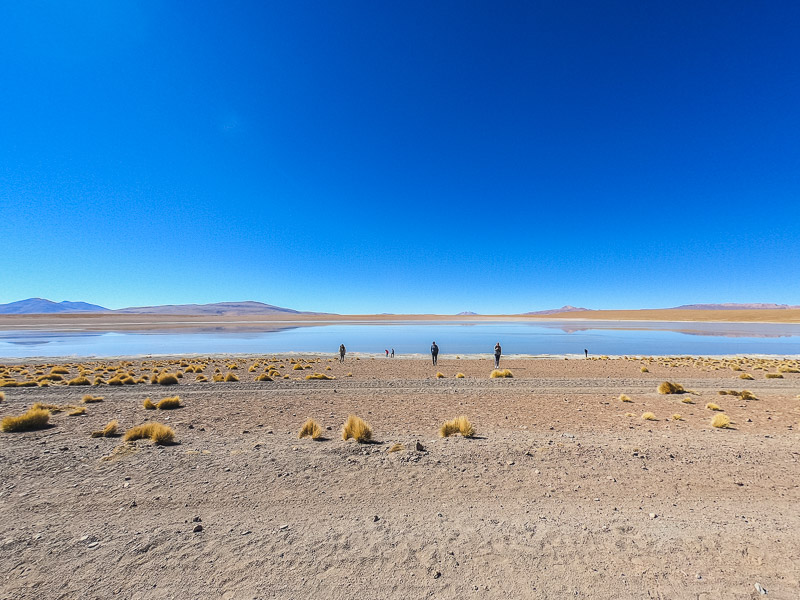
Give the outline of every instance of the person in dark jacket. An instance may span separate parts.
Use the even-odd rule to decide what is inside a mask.
[[[501,346],[499,342],[497,342],[494,348],[495,368],[499,368],[500,358],[502,353]]]
[[[439,350],[439,348],[435,341],[433,342],[432,343],[431,349],[432,361],[434,366],[437,365],[438,356]]]
[[[340,362],[344,362],[345,355],[346,353],[346,349],[344,344],[341,344],[339,349],[340,361]]]

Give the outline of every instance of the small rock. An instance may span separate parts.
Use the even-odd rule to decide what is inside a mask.
[[[192,522],[198,523],[202,521],[201,517],[197,516],[195,516],[192,518]]]
[[[192,530],[194,533],[198,533],[203,531],[203,526],[199,524],[198,524],[194,526]]]
[[[441,576],[441,572],[437,571],[433,574],[433,578],[436,579],[440,578]]]
[[[511,460],[513,461],[507,461],[507,465],[510,466],[514,465],[515,463],[515,461]]]
[[[766,595],[767,591],[760,583],[756,582],[754,585],[755,590],[760,594],[762,595]]]
[[[373,518],[373,522],[378,522],[380,520],[379,516],[375,515]]]
[[[188,429],[194,429],[194,425],[193,424],[189,424],[188,427]]]
[[[281,531],[285,531],[289,529],[289,525],[283,525],[278,529]]]
[[[655,519],[657,518],[657,514],[655,513],[649,513],[650,520],[651,519]]]
[[[129,507],[130,508],[135,508],[137,505],[136,501],[134,500],[130,502]]]
[[[87,547],[92,549],[97,547],[99,544],[100,543],[95,541],[88,544]]]
[[[699,573],[695,575],[697,580],[701,580],[702,578],[702,577]]]
[[[415,450],[420,452],[424,451],[424,446],[418,441],[416,441],[415,444]]]

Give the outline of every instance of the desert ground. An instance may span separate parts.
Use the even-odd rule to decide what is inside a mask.
[[[426,359],[355,358],[254,356],[86,361],[24,361],[0,365],[0,418],[22,415],[36,402],[52,406],[47,429],[0,434],[0,599],[153,598],[637,598],[747,599],[800,597],[800,377],[798,360],[665,358],[509,359],[501,363],[514,377],[490,379],[491,360],[443,355],[436,368]],[[90,437],[114,419],[121,433],[142,423],[159,422],[174,429],[175,443],[159,446],[148,440],[126,442],[120,437]],[[350,413],[363,417],[373,428],[372,444],[341,440],[341,427]],[[475,425],[476,437],[438,437],[442,422],[463,414]],[[309,416],[320,423],[326,440],[298,439],[298,431]],[[178,395],[182,406],[173,410],[145,410],[143,402]],[[682,385],[688,393],[661,394],[656,389],[664,380]],[[154,376],[181,373],[176,386],[149,383]],[[721,412],[730,417],[730,428],[712,428],[710,419]],[[82,375],[94,385],[65,385]],[[256,376],[270,370],[274,381],[255,381]],[[231,372],[239,381],[210,381]],[[86,394],[103,397],[101,402],[82,403]],[[314,372],[334,379],[305,380]]]

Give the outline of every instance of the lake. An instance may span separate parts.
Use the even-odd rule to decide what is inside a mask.
[[[760,354],[784,356],[800,355],[800,324],[663,323],[574,321],[499,322],[451,321],[357,323],[327,322],[297,323],[265,321],[257,324],[206,323],[183,327],[135,330],[43,330],[29,329],[0,331],[0,358],[61,357],[100,357],[146,355],[225,354],[335,353],[342,342],[350,353],[378,354],[393,347],[398,355],[427,354],[432,341],[437,341],[443,355],[489,354],[499,340],[505,355],[582,355],[585,347],[593,355],[713,355]]]

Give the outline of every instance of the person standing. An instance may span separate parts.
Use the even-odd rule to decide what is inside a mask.
[[[497,342],[494,348],[495,368],[495,369],[499,368],[500,359],[502,351],[501,346],[499,342]]]
[[[395,351],[393,347],[391,350],[391,358],[394,358],[395,356]]]
[[[389,357],[389,350],[387,349],[385,349],[385,356],[388,357]]]
[[[438,358],[439,348],[435,341],[433,341],[432,344],[431,348],[432,362],[435,367],[437,364]]]
[[[588,349],[584,349],[586,359],[588,359]]]
[[[346,351],[345,345],[341,343],[339,350],[340,359],[340,363],[344,362]]]

